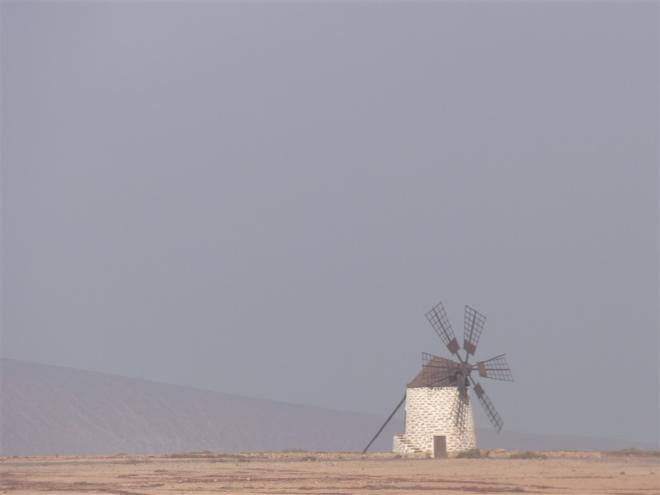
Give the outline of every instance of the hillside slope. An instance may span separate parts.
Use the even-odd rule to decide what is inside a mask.
[[[97,455],[121,453],[163,453],[208,450],[220,452],[283,450],[290,449],[349,451],[361,450],[383,420],[382,417],[238,396],[193,388],[93,372],[7,359],[0,359],[0,455]],[[632,446],[632,443],[580,437],[539,435],[510,432],[498,435],[488,430],[478,430],[478,443],[483,448],[500,447],[514,449],[612,449]],[[402,431],[402,419],[395,419],[373,446],[372,450],[390,450],[393,433]]]
[[[245,397],[88,371],[3,359],[1,363],[0,452],[4,455],[94,454],[176,452],[198,450],[229,451],[253,451],[295,449],[318,450],[356,450],[364,446],[380,419],[365,415]],[[388,449],[394,429],[390,429],[377,447]]]

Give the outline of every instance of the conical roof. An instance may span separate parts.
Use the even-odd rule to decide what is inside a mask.
[[[459,363],[455,361],[437,356],[433,356],[422,368],[415,378],[411,382],[407,384],[407,388],[449,387],[450,386],[456,386],[455,374],[459,369]]]

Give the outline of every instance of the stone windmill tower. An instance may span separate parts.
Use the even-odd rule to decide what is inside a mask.
[[[461,372],[453,361],[424,353],[423,358],[427,363],[415,378],[407,384],[405,406],[405,432],[394,436],[393,451],[397,453],[437,453],[440,457],[442,452],[456,452],[476,448],[476,441],[472,411],[469,399],[456,384],[456,379],[451,379]],[[437,376],[446,373],[447,379],[442,380]]]
[[[443,306],[440,302],[425,315],[433,328],[456,360],[448,359],[426,353],[422,354],[422,369],[407,386],[405,395],[364,450],[365,453],[405,401],[405,432],[394,436],[393,451],[399,453],[426,453],[441,458],[449,453],[467,450],[477,447],[471,403],[468,391],[472,389],[498,433],[504,423],[481,385],[475,381],[472,372],[476,372],[480,377],[513,382],[512,374],[504,355],[470,364],[469,360],[474,354],[486,320],[484,316],[469,306],[465,306],[464,335],[463,343],[464,357]]]

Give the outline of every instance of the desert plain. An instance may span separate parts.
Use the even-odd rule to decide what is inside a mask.
[[[0,492],[14,494],[107,494],[130,495],[185,494],[303,494],[307,495],[372,494],[481,494],[496,493],[651,495],[660,493],[659,458],[656,452],[570,452],[516,453],[497,450],[477,453],[471,458],[430,459],[426,458],[404,458],[388,453],[373,454],[298,452],[219,454],[208,452],[165,455],[126,455],[87,457],[0,457]]]

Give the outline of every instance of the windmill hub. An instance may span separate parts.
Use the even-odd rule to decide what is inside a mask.
[[[471,368],[467,363],[462,363],[459,365],[459,369],[456,374],[456,384],[459,386],[468,387],[470,383],[469,380]]]

